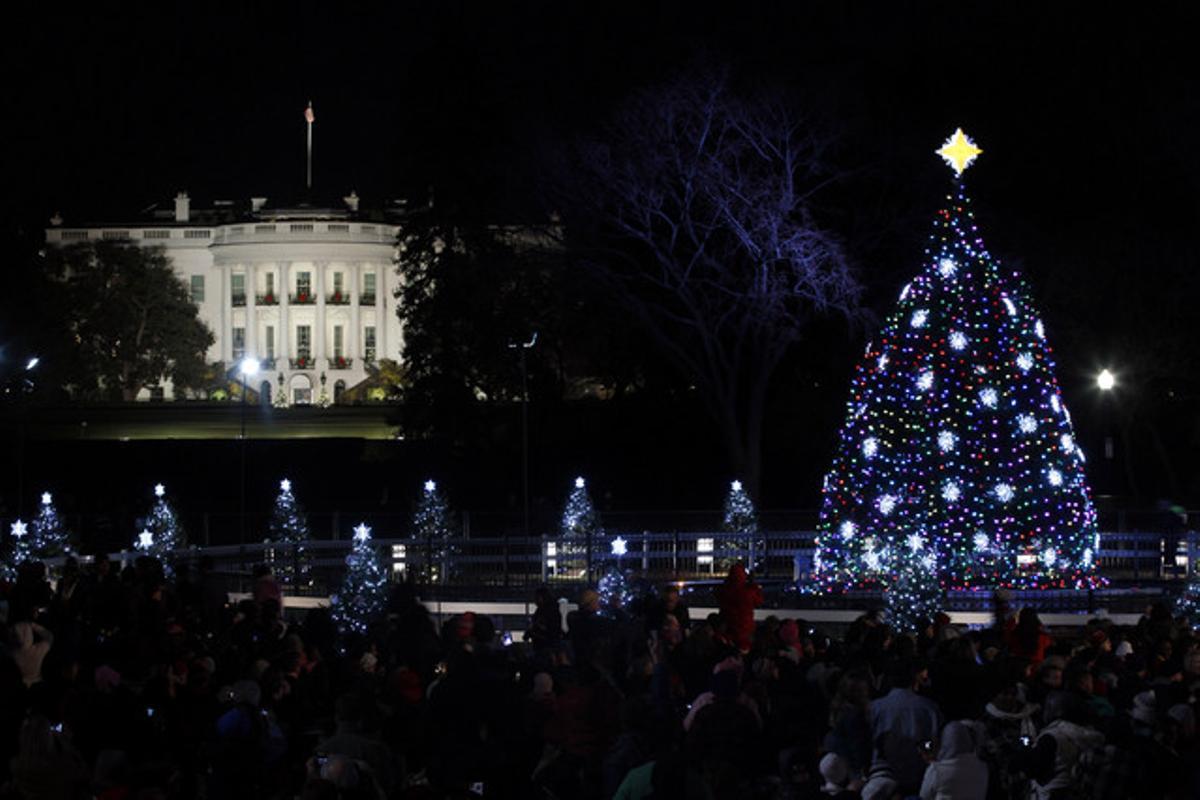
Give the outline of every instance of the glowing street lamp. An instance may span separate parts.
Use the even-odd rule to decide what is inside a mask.
[[[1109,369],[1105,368],[1096,376],[1096,386],[1102,391],[1111,391],[1115,386],[1115,376]]]

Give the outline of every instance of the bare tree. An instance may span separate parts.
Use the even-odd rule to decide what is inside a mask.
[[[815,221],[813,197],[830,180],[822,160],[826,142],[779,94],[735,95],[726,75],[710,73],[676,80],[633,97],[601,135],[578,146],[579,174],[569,184],[577,224],[589,225],[595,235],[587,261],[694,386],[719,429],[734,466],[753,494],[759,487],[765,409],[770,381],[790,348],[816,313],[853,314],[861,289],[838,238]]]

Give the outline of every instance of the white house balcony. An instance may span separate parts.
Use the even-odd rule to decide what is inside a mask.
[[[352,358],[341,356],[335,356],[328,359],[328,368],[331,370],[347,370],[352,368],[354,359]]]

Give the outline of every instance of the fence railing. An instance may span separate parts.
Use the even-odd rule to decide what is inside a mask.
[[[594,584],[611,565],[630,570],[648,581],[702,583],[719,581],[735,560],[753,564],[759,579],[776,584],[804,583],[811,575],[815,545],[814,531],[763,532],[747,536],[718,532],[658,533],[609,531],[602,537],[572,541],[548,537],[456,538],[441,541],[383,537],[372,541],[393,580],[421,583],[427,594],[499,596],[527,590],[544,583],[564,588]],[[196,564],[202,558],[210,559],[214,570],[229,577],[231,591],[248,591],[253,568],[265,562],[295,574],[303,563],[310,579],[291,593],[327,596],[340,583],[351,542],[344,540],[313,540],[304,545],[304,555],[276,543],[213,546],[176,551],[176,561]],[[1200,534],[1125,533],[1101,533],[1101,546],[1097,562],[1100,574],[1114,582],[1170,581],[1186,579],[1189,565],[1200,561]],[[110,557],[128,564],[137,558],[138,551],[115,553]]]

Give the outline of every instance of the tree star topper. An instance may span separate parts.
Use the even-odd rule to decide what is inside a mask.
[[[152,548],[154,543],[153,535],[148,529],[143,529],[139,534],[139,540],[137,544],[137,547],[144,550],[148,550]]]
[[[52,505],[52,495],[48,492],[44,492],[41,496],[41,501],[43,505]]]
[[[966,135],[960,127],[950,136],[936,153],[941,156],[946,163],[955,170],[957,178],[963,173],[983,151]]]
[[[427,480],[424,484],[424,490],[427,494],[436,491],[436,482],[432,480]]]
[[[620,536],[618,536],[611,541],[611,551],[613,555],[619,556],[623,556],[627,554],[627,540]]]
[[[353,529],[354,533],[353,537],[355,541],[366,541],[370,539],[371,528],[365,525],[365,523],[361,523]]]
[[[21,520],[17,519],[10,527],[11,535],[16,538],[20,538],[25,536],[27,532],[27,524]]]
[[[285,478],[286,479],[281,480],[280,487],[282,492],[291,492],[291,484],[290,480]]]
[[[165,488],[163,484],[160,483],[155,485],[154,490],[156,497],[162,498],[165,494]]]

